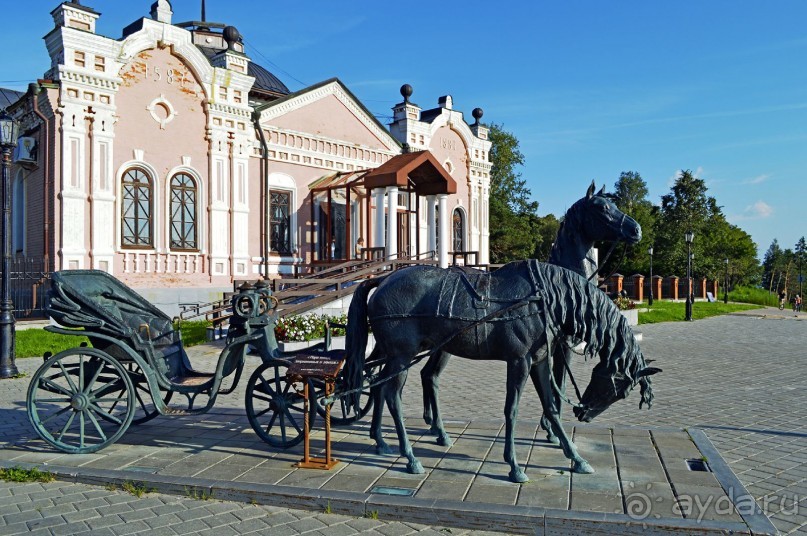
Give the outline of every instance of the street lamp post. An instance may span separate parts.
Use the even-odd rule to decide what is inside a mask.
[[[694,238],[694,234],[691,230],[685,233],[685,239],[687,246],[687,285],[688,283],[685,314],[685,321],[692,321],[692,284],[691,273],[692,257],[691,246]]]
[[[648,249],[648,253],[650,258],[650,288],[648,300],[648,306],[652,306],[654,301],[653,286],[654,281],[653,280],[653,248],[651,245]]]
[[[10,170],[12,149],[16,146],[19,132],[19,124],[4,110],[0,115],[0,140],[2,176],[2,227],[0,227],[0,237],[2,241],[2,272],[0,279],[0,378],[10,378],[18,375],[18,370],[15,364],[15,321],[10,293],[11,237],[11,197]]]
[[[724,296],[724,304],[728,304],[728,275],[729,259],[725,257],[725,275]]]

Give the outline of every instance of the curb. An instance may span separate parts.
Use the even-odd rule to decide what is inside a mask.
[[[743,520],[755,535],[778,535],[779,532],[755,501],[753,497],[730,468],[727,463],[718,452],[702,429],[690,427],[687,431],[696,446],[707,459],[713,473]],[[752,508],[737,508],[739,502],[746,502],[750,497]]]
[[[553,534],[624,534],[628,535],[669,534],[714,535],[737,534],[777,534],[774,528],[772,532],[758,531],[763,522],[753,519],[754,526],[746,524],[687,519],[636,520],[625,514],[588,512],[443,500],[395,497],[376,494],[299,488],[287,486],[223,481],[188,477],[176,477],[120,471],[82,468],[80,472],[70,467],[0,461],[0,467],[7,468],[13,467],[34,468],[53,473],[59,480],[98,486],[116,485],[121,486],[126,482],[135,482],[145,486],[154,492],[180,496],[200,496],[218,500],[253,503],[361,517],[372,517],[387,521],[409,522],[475,530],[487,530],[536,535]]]

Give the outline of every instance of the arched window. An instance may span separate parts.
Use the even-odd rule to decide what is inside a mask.
[[[272,190],[270,197],[270,226],[270,250],[282,254],[287,254],[291,253],[290,221],[291,209],[291,192],[275,190]]]
[[[122,181],[122,204],[121,211],[122,217],[121,238],[123,247],[140,248],[153,246],[153,190],[151,180],[144,170],[137,168],[130,168],[124,174]]]
[[[452,222],[452,241],[453,251],[464,251],[464,238],[465,234],[464,229],[464,220],[462,211],[458,208],[453,211]]]
[[[197,230],[197,190],[195,182],[191,176],[185,173],[178,173],[171,178],[171,214],[170,247],[173,249],[194,250],[198,249]]]

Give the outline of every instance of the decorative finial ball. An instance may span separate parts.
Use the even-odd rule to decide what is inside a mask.
[[[484,113],[483,109],[479,108],[475,108],[472,112],[472,116],[476,119],[477,124],[481,118],[482,118]]]
[[[404,98],[404,99],[407,103],[409,99],[413,93],[413,89],[412,86],[408,84],[403,84],[400,89],[400,93]]]
[[[241,35],[237,29],[233,26],[224,27],[223,36],[225,40],[228,44],[230,49],[234,44],[241,41]]]

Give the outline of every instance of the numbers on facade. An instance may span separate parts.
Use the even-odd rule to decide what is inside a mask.
[[[188,81],[186,74],[181,71],[170,68],[165,72],[158,66],[149,67],[148,63],[144,62],[143,66],[144,79],[159,82],[164,80],[171,85],[178,83],[183,87]]]

